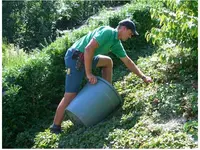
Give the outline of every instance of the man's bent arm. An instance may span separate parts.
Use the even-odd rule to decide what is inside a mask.
[[[86,76],[88,76],[92,74],[92,68],[90,67],[92,67],[91,63],[92,65],[92,60],[94,55],[95,49],[98,48],[98,44],[95,39],[91,39],[91,40],[87,46],[85,47],[84,58],[85,68]]]

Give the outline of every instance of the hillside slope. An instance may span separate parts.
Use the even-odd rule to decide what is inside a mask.
[[[49,129],[36,135],[34,148],[196,148],[197,146],[197,126],[197,111],[193,110],[191,103],[197,103],[197,88],[194,86],[195,80],[187,80],[192,78],[189,74],[183,77],[188,81],[183,83],[181,79],[176,79],[177,74],[176,69],[172,69],[173,75],[165,69],[173,67],[169,64],[169,65],[162,62],[159,57],[159,53],[155,53],[147,58],[141,58],[137,61],[139,66],[153,77],[154,83],[146,85],[141,80],[131,73],[125,76],[122,80],[114,82],[114,86],[118,91],[124,100],[123,106],[104,121],[90,128],[74,126],[71,121],[67,120],[62,125],[64,132],[60,135],[55,135],[50,133]],[[114,76],[117,76],[121,69],[119,68],[114,69]],[[187,116],[184,114],[188,113]]]
[[[99,124],[89,128],[73,125],[71,121],[66,119],[62,125],[64,132],[59,135],[51,134],[48,128],[36,136],[33,148],[168,148],[197,148],[198,134],[198,118],[197,120],[198,113],[197,94],[198,96],[197,81],[197,72],[196,49],[183,47],[178,44],[168,44],[156,47],[142,43],[141,45],[137,43],[138,48],[126,46],[129,55],[145,73],[149,75],[153,78],[154,82],[150,84],[146,84],[132,73],[129,73],[125,66],[114,60],[118,65],[114,67],[114,72],[113,77],[114,81],[113,85],[122,97],[124,101],[123,105],[111,115]],[[134,16],[137,16],[141,10],[135,12]],[[187,2],[181,6],[186,6]],[[140,49],[140,54],[136,49]],[[131,12],[130,8],[128,8],[129,12]],[[146,55],[142,55],[144,51]],[[117,15],[112,18],[117,18]],[[196,36],[194,33],[192,36]]]

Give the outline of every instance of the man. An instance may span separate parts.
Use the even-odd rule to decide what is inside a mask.
[[[73,46],[67,50],[65,57],[66,73],[65,92],[64,96],[57,108],[56,113],[54,118],[54,122],[50,129],[52,130],[50,131],[57,134],[61,132],[61,125],[64,115],[65,109],[76,96],[79,90],[82,80],[85,74],[90,83],[94,85],[97,81],[97,77],[92,74],[92,67],[102,67],[102,77],[106,80],[111,83],[112,81],[112,73],[113,63],[111,58],[101,54],[105,54],[111,51],[113,53],[125,64],[127,68],[138,76],[143,79],[143,81],[147,83],[153,80],[149,77],[144,75],[135,64],[128,56],[125,51],[120,40],[125,41],[130,38],[139,35],[137,31],[136,32],[136,27],[134,23],[128,19],[124,20],[120,21],[118,27],[115,29],[107,26],[103,26],[98,28],[84,36],[72,45]]]

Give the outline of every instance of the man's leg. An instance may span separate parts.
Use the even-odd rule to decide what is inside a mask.
[[[85,73],[84,68],[84,67],[77,69],[77,58],[73,57],[76,51],[72,50],[74,49],[69,49],[66,54],[65,59],[66,72],[65,87],[65,92],[64,96],[58,106],[56,112],[54,119],[53,125],[50,128],[53,133],[60,133],[61,131],[61,124],[64,118],[65,110],[66,108],[70,103],[76,96],[79,91],[80,86]]]
[[[112,83],[112,78],[113,66],[113,62],[111,58],[107,56],[102,55],[98,55],[98,57],[99,59],[97,64],[96,67],[102,67],[102,77],[109,82]]]
[[[76,97],[77,93],[69,93],[65,92],[64,96],[60,102],[57,108],[56,113],[54,117],[54,119],[53,123],[50,128],[51,132],[54,133],[58,134],[61,133],[61,124],[64,118],[65,112],[66,107],[69,105],[72,100]]]
[[[60,126],[64,117],[65,110],[66,108],[75,97],[76,97],[77,93],[65,93],[64,96],[58,106],[56,112],[54,119],[54,124],[58,126]]]

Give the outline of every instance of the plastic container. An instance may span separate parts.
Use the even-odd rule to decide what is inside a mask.
[[[100,122],[104,119],[110,114],[122,103],[122,99],[121,98],[117,92],[111,84],[105,80],[99,77],[97,77],[98,81],[96,84],[93,84],[87,83],[84,87],[78,94],[75,98],[68,106],[66,109],[66,112],[72,122],[76,124],[82,124],[88,127],[96,124]]]

